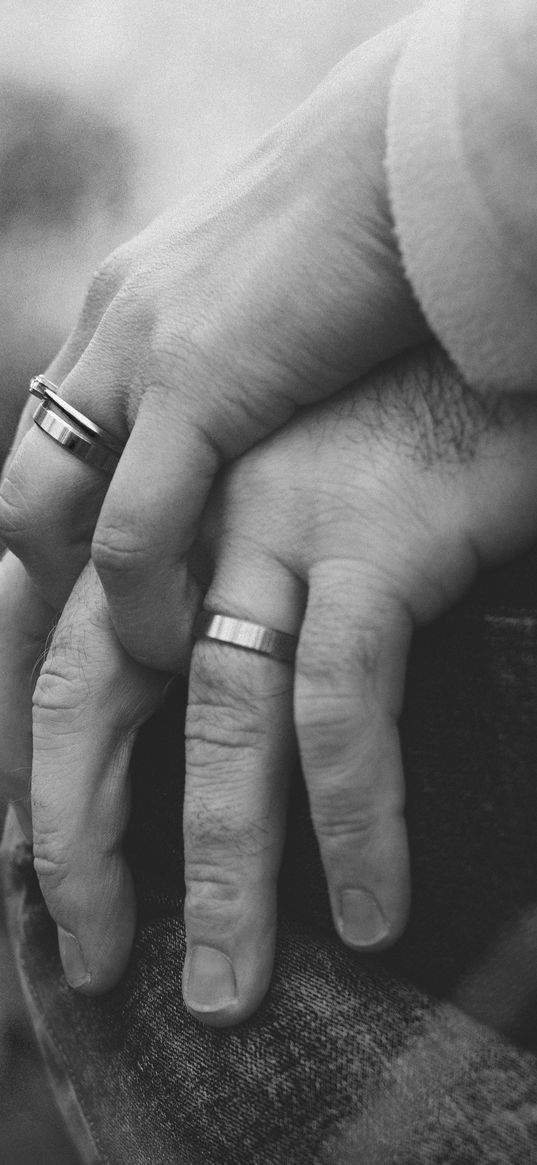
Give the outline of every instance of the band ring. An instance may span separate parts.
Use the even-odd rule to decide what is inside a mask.
[[[194,639],[211,639],[261,654],[282,662],[293,663],[296,654],[298,637],[291,634],[270,628],[247,620],[237,619],[226,614],[212,611],[202,611],[197,617],[194,627]]]
[[[40,375],[33,378],[30,383],[30,393],[38,398],[39,403],[32,417],[38,427],[69,452],[85,463],[90,465],[111,476],[116,469],[123,447],[111,434],[88,418],[58,394],[57,387],[44,377]]]

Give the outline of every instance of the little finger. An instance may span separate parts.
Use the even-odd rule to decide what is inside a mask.
[[[334,921],[343,942],[360,949],[378,949],[392,943],[404,929],[410,905],[409,863],[404,815],[404,783],[397,724],[402,702],[405,668],[412,626],[408,613],[377,577],[370,576],[356,563],[334,562],[320,565],[311,573],[309,599],[296,661],[295,724],[314,825],[327,878]]]

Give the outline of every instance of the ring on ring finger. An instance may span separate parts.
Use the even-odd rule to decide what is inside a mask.
[[[39,403],[33,415],[33,420],[39,428],[60,445],[80,460],[112,476],[116,468],[124,446],[104,429],[96,424],[62,398],[57,391],[57,386],[40,374],[31,380],[29,392],[38,398]]]
[[[194,636],[196,640],[204,638],[214,640],[247,650],[256,652],[282,662],[293,663],[296,653],[298,637],[248,620],[239,619],[222,612],[203,610],[197,618],[194,627]]]

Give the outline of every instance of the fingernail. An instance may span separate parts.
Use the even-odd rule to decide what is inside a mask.
[[[88,985],[91,981],[91,974],[87,968],[81,946],[75,936],[59,927],[58,934],[60,954],[66,978],[71,987],[77,989]]]
[[[354,946],[369,947],[379,942],[388,935],[389,927],[376,899],[369,891],[361,889],[347,889],[342,892],[341,903],[340,931],[344,941]]]
[[[237,988],[233,966],[231,960],[219,950],[207,946],[194,946],[188,957],[188,962],[185,993],[185,1000],[191,1008],[201,1011],[212,1011],[221,1009],[237,999]]]

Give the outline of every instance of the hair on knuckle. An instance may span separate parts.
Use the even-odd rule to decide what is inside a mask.
[[[466,383],[459,371],[439,345],[431,344],[389,360],[365,381],[360,395],[350,393],[347,408],[352,408],[372,439],[396,448],[423,468],[428,469],[440,463],[448,468],[470,463],[478,454],[484,438],[491,434],[500,432],[518,416],[522,418],[524,406],[498,394],[478,392]]]
[[[229,870],[233,871],[237,858],[246,859],[257,857],[272,845],[268,820],[261,819],[255,820],[250,818],[240,819],[237,813],[229,816],[219,811],[204,798],[197,797],[195,805],[189,806],[185,812],[185,845],[188,856],[189,876],[200,863],[204,866],[209,865],[218,870],[219,879],[229,880]]]

